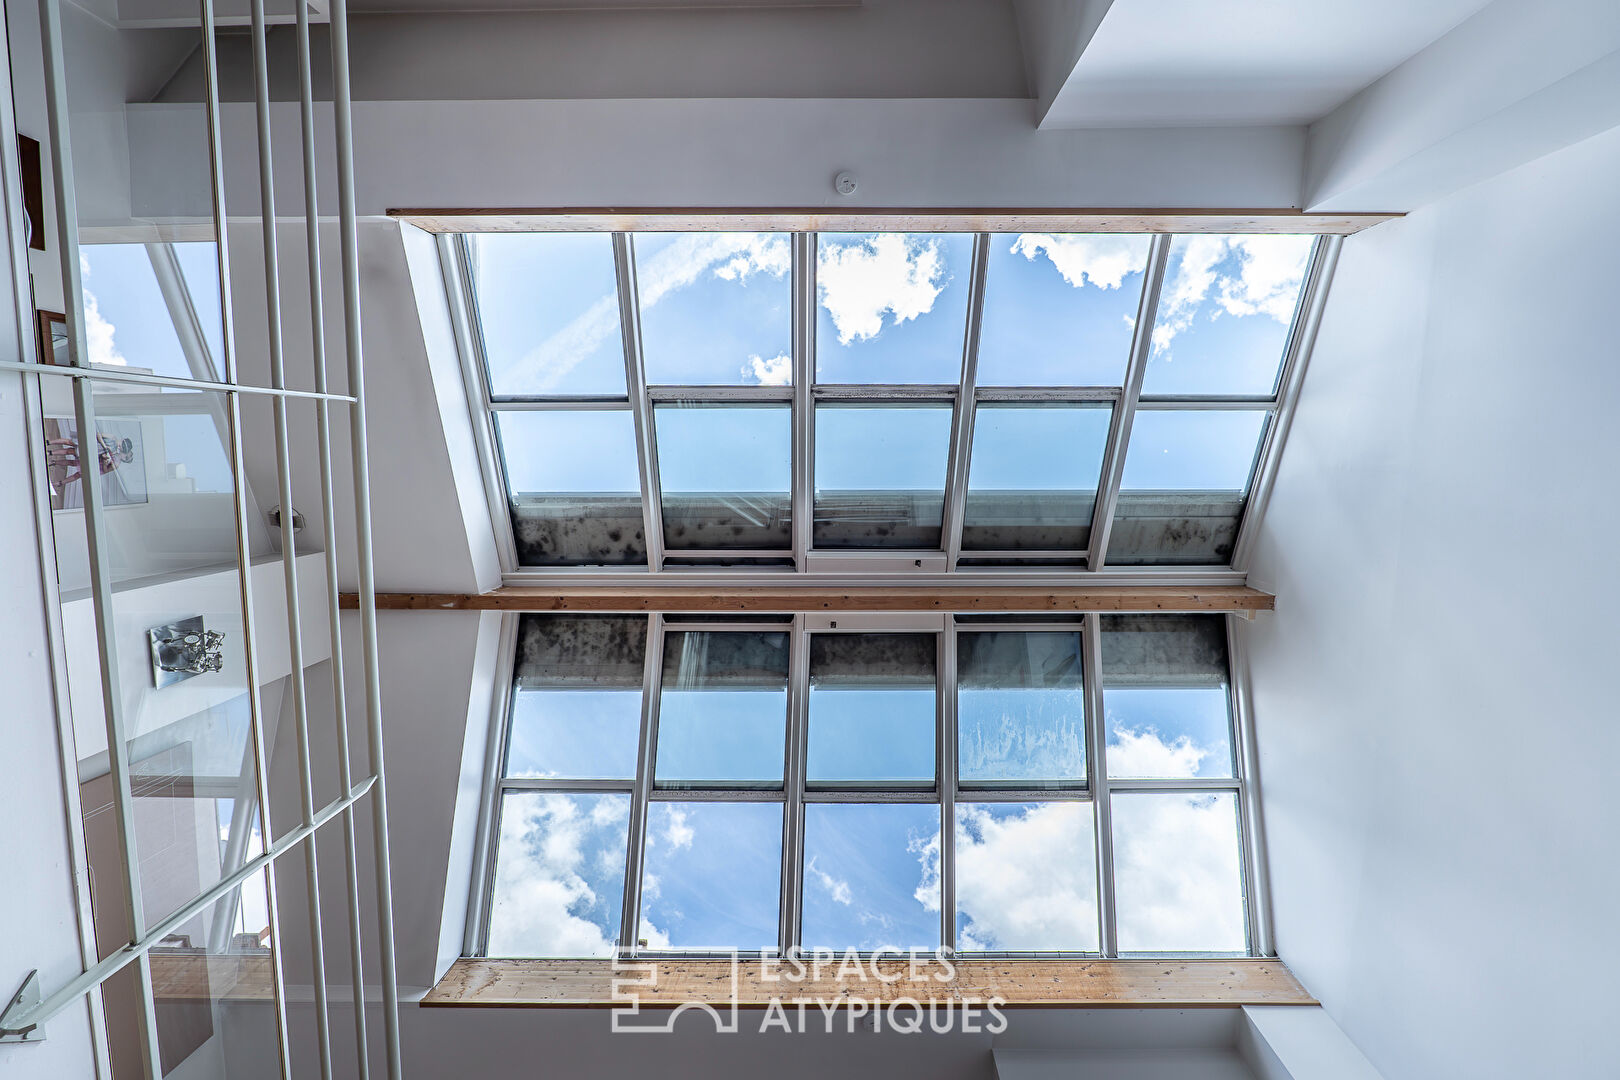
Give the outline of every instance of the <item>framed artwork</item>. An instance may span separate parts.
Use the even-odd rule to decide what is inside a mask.
[[[66,366],[70,364],[67,321],[64,314],[41,309],[36,311],[36,346],[39,363]]]
[[[98,418],[96,440],[98,450],[96,467],[105,508],[148,503],[148,495],[144,440],[141,421],[129,418]],[[53,417],[44,419],[45,459],[52,510],[80,509],[84,506],[84,471],[80,460],[77,420],[70,418]]]

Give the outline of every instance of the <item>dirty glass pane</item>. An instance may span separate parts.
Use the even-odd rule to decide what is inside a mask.
[[[581,779],[629,779],[635,777],[647,628],[645,616],[534,614],[521,616],[515,665],[515,683],[505,768],[506,776]]]
[[[466,236],[475,305],[493,396],[556,395],[623,395],[627,392],[611,233],[479,233]]]
[[[813,542],[817,547],[856,548],[939,548],[941,538],[942,514],[952,414],[951,406],[822,405],[816,408],[815,453],[815,498]]]
[[[781,803],[655,802],[649,806],[639,936],[648,948],[682,950],[755,950],[778,945],[783,824]]]
[[[805,808],[804,896],[801,940],[805,948],[874,950],[878,948],[934,948],[940,944],[939,894],[940,807],[930,804],[837,804],[809,804]]]
[[[1063,801],[1038,803],[956,803],[955,844],[957,951],[1040,951],[1095,952],[1100,949],[1093,809],[1091,802]]]
[[[498,411],[495,417],[508,483],[514,534],[521,565],[642,564],[646,559],[640,483],[633,418],[628,410],[543,411]]]
[[[1234,775],[1224,617],[1212,615],[1123,615],[1102,617],[1102,682],[1107,734],[1107,761],[1109,776],[1138,778],[1229,777]]]
[[[963,550],[1077,550],[1087,547],[1092,517],[1112,413],[1111,406],[984,403],[976,409],[962,540]]]
[[[990,241],[976,381],[982,386],[1117,386],[1122,385],[1139,307],[1150,241],[1145,234],[993,234]]]
[[[1310,236],[1270,235],[1225,236],[1204,234],[1173,237],[1143,388],[1145,395],[1271,395],[1274,391],[1283,352],[1315,238]]]
[[[628,794],[582,794],[518,791],[503,794],[500,810],[499,840],[489,921],[487,955],[494,957],[601,957],[611,955],[618,940],[623,899],[630,798]]]
[[[1223,564],[1229,561],[1246,500],[1249,482],[1268,415],[1264,410],[1143,409],[1135,414],[1106,560],[1115,564]]]
[[[1195,952],[1242,954],[1247,949],[1245,908],[1235,793],[1116,793],[1111,799],[1118,945],[1120,952],[1172,953]]]
[[[958,768],[962,785],[1072,786],[1085,783],[1085,714],[1080,633],[1077,629],[1034,632],[1012,631],[958,632]]]
[[[666,633],[658,723],[656,782],[662,786],[693,786],[734,784],[782,784],[786,736],[789,635],[786,631],[738,632],[672,631]]]
[[[907,383],[952,384],[960,381],[974,238],[968,234],[823,234],[817,240],[816,379],[822,383]]]
[[[785,405],[701,405],[671,404],[656,407],[655,420],[665,544],[669,550],[784,549],[791,547],[790,455],[790,408]]]
[[[786,233],[644,233],[633,236],[643,350],[647,383],[674,385],[791,385],[791,235]]]
[[[935,777],[936,636],[931,634],[849,634],[817,633],[811,637],[807,770],[808,782],[929,785]]]

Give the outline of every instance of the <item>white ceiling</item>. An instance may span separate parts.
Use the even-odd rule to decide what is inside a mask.
[[[1114,0],[1042,125],[1046,127],[1118,127],[1308,123],[1320,117],[1483,7],[1486,0]]]

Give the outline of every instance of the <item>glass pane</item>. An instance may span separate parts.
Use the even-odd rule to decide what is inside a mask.
[[[658,724],[656,780],[660,785],[781,784],[784,769],[789,651],[788,632],[671,632],[666,634]]]
[[[931,783],[935,776],[936,666],[936,635],[927,634],[816,634],[811,637],[807,769],[808,782],[870,783],[874,785]]]
[[[508,776],[586,779],[627,779],[635,777],[648,622],[646,616],[550,614],[529,613],[521,616],[515,660],[514,689],[505,769]]]
[[[496,397],[530,395],[625,395],[625,367],[611,235],[607,233],[483,233],[467,235],[473,294],[489,372],[491,392]]]
[[[623,901],[630,796],[626,794],[566,794],[550,792],[509,792],[501,800],[499,841],[488,930],[488,955],[498,957],[598,957],[611,955],[618,939]]]
[[[791,385],[791,236],[784,233],[646,233],[633,236],[646,378],[650,384],[697,385]]]
[[[1150,356],[1143,387],[1143,394],[1222,395],[1270,395],[1274,391],[1280,363],[1314,241],[1310,236],[1258,235],[1241,236],[1181,235],[1172,239],[1165,282],[1155,322]]]
[[[952,412],[950,406],[919,406],[821,405],[816,408],[814,543],[817,547],[939,548]]]
[[[1087,544],[1112,413],[1111,406],[1034,405],[985,403],[976,408],[962,541],[964,550],[1030,551],[1083,549]]]
[[[165,1075],[226,1076],[268,1080],[282,1075],[277,1045],[274,965],[277,946],[271,935],[264,876],[262,871],[182,925],[150,951],[159,1058]],[[140,1076],[138,1031],[124,1029],[124,1021],[136,1023],[132,999],[126,1011],[115,993],[106,995],[109,1043],[117,1075]],[[301,976],[306,985],[310,977],[297,958],[284,953],[283,962],[291,964],[284,977],[289,984]],[[122,1060],[129,1060],[129,1072],[122,1071]],[[291,892],[283,885],[283,899]]]
[[[956,805],[956,925],[958,951],[1041,951],[1094,952],[1100,951],[1093,810],[1091,802],[1068,801],[1031,804],[981,803]]]
[[[808,804],[805,808],[805,847],[802,943],[806,948],[875,950],[880,947],[933,949],[940,945],[940,810],[936,804]]]
[[[778,803],[653,802],[649,808],[639,939],[652,949],[747,950],[775,947],[779,941],[779,907],[781,872],[782,806]]]
[[[990,241],[976,382],[982,386],[1122,386],[1138,312],[1150,241],[1145,234],[995,234]]]
[[[1216,411],[1142,409],[1135,415],[1113,527],[1110,533],[1106,560],[1114,564],[1227,564],[1243,512],[1249,482],[1268,415],[1265,411],[1220,410]]]
[[[966,234],[884,234],[819,234],[817,257],[816,379],[823,383],[956,383],[960,381],[974,237]]]
[[[171,242],[82,243],[80,247],[86,342],[90,363],[175,377],[218,381],[223,359],[216,244],[211,241]]]
[[[1228,689],[1228,670],[1224,617],[1213,615],[1123,615],[1102,617],[1102,679],[1108,743],[1107,752],[1109,776],[1153,778],[1234,776]]]
[[[525,565],[642,564],[646,557],[639,470],[633,419],[628,410],[496,412],[495,416],[507,477],[519,563]]]
[[[1193,952],[1244,953],[1247,947],[1236,800],[1234,793],[1116,793],[1111,800],[1118,946],[1121,952]]]
[[[999,631],[958,633],[958,766],[961,784],[1083,784],[1085,780],[1085,715],[1080,631],[1039,632]]]
[[[786,406],[701,405],[659,405],[655,419],[665,541],[670,550],[791,548],[790,457],[790,409]]]

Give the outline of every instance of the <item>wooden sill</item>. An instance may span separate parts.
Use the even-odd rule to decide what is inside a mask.
[[[817,978],[788,981],[792,969],[777,960],[768,974],[760,960],[743,960],[739,966],[738,1006],[763,1009],[773,1001],[862,999],[868,1002],[910,998],[923,1003],[998,998],[1008,1006],[1060,1006],[1173,1007],[1317,1004],[1279,959],[1235,959],[997,960],[955,960],[955,978],[937,982],[941,969],[924,959],[913,982],[905,960],[883,960],[882,973],[895,981],[883,983],[872,976],[872,961],[865,961],[865,979],[851,972],[839,980],[837,960],[827,965]],[[420,1003],[424,1006],[475,1007],[609,1007],[628,1004],[633,993],[643,1006],[659,1007],[697,1001],[723,1007],[731,1004],[731,966],[728,960],[659,959],[627,962],[632,965],[656,965],[655,983],[647,985],[648,974],[628,966],[615,973],[611,960],[459,959]],[[616,978],[625,988],[616,999],[612,988]]]

